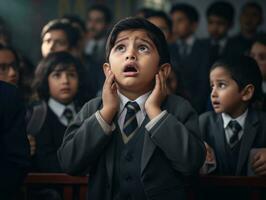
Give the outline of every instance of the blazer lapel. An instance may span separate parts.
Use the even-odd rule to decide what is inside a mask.
[[[156,147],[156,146],[152,141],[150,137],[149,132],[148,134],[145,128],[143,148],[141,160],[141,175],[142,175],[150,159],[153,154]],[[167,103],[168,99],[166,96],[166,98],[162,104],[161,108],[163,109],[161,110],[167,110]],[[148,119],[149,119],[147,115],[146,116],[144,122],[143,121],[144,126],[148,123]]]
[[[250,110],[248,113],[247,117],[245,121],[244,133],[241,140],[242,140],[239,155],[238,162],[237,166],[236,175],[240,175],[243,167],[247,160],[249,156],[250,151],[254,142],[254,140],[258,131],[257,129],[258,129],[257,123],[258,121],[258,117],[254,111]]]
[[[215,145],[217,149],[217,151],[221,157],[220,156],[219,162],[222,163],[222,166],[227,166],[225,162],[226,160],[225,144],[226,144],[225,138],[225,134],[223,124],[223,120],[221,115],[218,115],[217,117],[215,126],[213,130],[214,130],[214,139]]]

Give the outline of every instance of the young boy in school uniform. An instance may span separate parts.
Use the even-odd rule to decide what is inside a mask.
[[[266,117],[265,113],[252,109],[252,103],[259,99],[261,92],[261,83],[262,79],[259,68],[254,59],[246,56],[242,56],[239,58],[226,59],[215,62],[210,71],[211,99],[214,111],[212,111],[202,114],[199,119],[201,132],[206,143],[207,154],[205,164],[203,168],[205,172],[218,175],[231,176],[262,175],[266,175]],[[201,189],[200,195],[203,195],[202,199],[249,199],[249,190],[244,190],[240,188],[227,188],[223,187],[215,188],[208,190]]]
[[[201,131],[206,142],[207,152],[207,162],[216,163],[216,167],[213,173],[221,175],[249,175],[248,171],[249,165],[254,174],[259,175],[266,175],[266,125],[265,123],[266,117],[265,113],[252,109],[251,104],[261,96],[261,89],[262,77],[258,66],[255,60],[246,56],[242,56],[238,58],[217,61],[212,67],[210,73],[211,95],[211,99],[214,110],[203,114],[199,117]]]
[[[102,98],[97,98],[87,103],[78,114],[66,131],[62,145],[57,153],[63,169],[69,174],[76,175],[89,174],[89,188],[88,199],[92,200],[119,199],[185,199],[183,176],[197,172],[205,157],[205,149],[199,135],[197,115],[188,102],[179,96],[167,95],[166,79],[170,71],[170,59],[165,38],[159,28],[142,18],[128,18],[118,22],[114,27],[108,37],[106,51],[106,62],[103,66],[106,78],[103,88]]]

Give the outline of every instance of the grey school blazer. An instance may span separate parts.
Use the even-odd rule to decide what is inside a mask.
[[[166,99],[162,105],[162,109],[168,112],[150,131],[144,131],[145,136],[142,153],[141,166],[141,179],[147,199],[166,200],[184,199],[184,175],[188,175],[196,173],[202,165],[205,159],[205,148],[200,136],[198,125],[198,118],[196,113],[188,102],[181,97],[170,95]],[[74,121],[68,128],[66,132],[61,146],[58,152],[58,156],[64,171],[72,175],[78,175],[89,174],[89,185],[88,200],[109,200],[112,196],[112,185],[114,166],[114,150],[115,143],[113,135],[115,131],[109,135],[105,134],[95,116],[95,112],[101,108],[102,102],[100,98],[96,98],[87,103],[78,114]]]

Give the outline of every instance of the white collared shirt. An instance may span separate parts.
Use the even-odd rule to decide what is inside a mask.
[[[229,115],[225,113],[222,113],[223,123],[225,131],[226,140],[228,144],[230,139],[233,134],[233,133],[230,127],[228,126],[230,121],[232,120],[236,120],[238,122],[242,129],[240,131],[238,135],[238,139],[240,140],[244,133],[244,128],[246,117],[247,117],[248,109],[243,113],[243,114],[236,118],[235,119],[233,118]]]
[[[187,39],[186,38],[183,42],[185,42],[187,46],[187,50],[186,54],[189,55],[191,51],[193,46],[196,39],[194,35],[189,36]],[[180,39],[178,39],[177,42],[178,45],[180,46],[182,42]]]
[[[68,125],[68,122],[66,118],[63,114],[65,109],[68,108],[72,111],[74,117],[76,114],[75,107],[73,102],[67,105],[62,104],[54,99],[53,98],[49,98],[48,103],[48,105],[50,108],[55,114],[58,118],[61,123],[66,126]]]
[[[134,101],[139,105],[140,109],[136,114],[137,122],[138,122],[138,126],[139,128],[145,118],[146,114],[146,112],[144,106],[145,103],[151,92],[148,92],[139,97],[135,100]],[[118,94],[120,101],[120,105],[118,115],[118,124],[120,128],[120,130],[123,130],[123,126],[125,118],[127,111],[126,107],[127,102],[132,101],[125,96],[118,92]]]

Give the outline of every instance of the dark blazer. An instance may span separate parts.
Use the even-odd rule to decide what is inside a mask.
[[[67,127],[61,123],[55,113],[51,110],[49,106],[47,106],[47,114],[43,125],[42,126],[41,130],[35,136],[37,149],[36,147],[36,152],[33,158],[33,171],[44,172],[62,172],[62,170],[57,157],[57,151],[61,144],[63,139],[64,133]]]
[[[171,64],[176,70],[180,72],[181,79],[183,87],[188,98],[192,105],[196,110],[199,113],[206,111],[207,102],[208,100],[208,96],[210,91],[209,86],[209,71],[210,65],[209,60],[208,47],[206,43],[202,42],[202,40],[196,39],[193,45],[189,55],[184,58],[181,57],[179,53],[178,46],[176,43],[170,44],[169,47],[171,59]],[[180,77],[177,78],[180,80]]]
[[[30,151],[28,141],[26,135],[25,112],[23,104],[23,101],[20,96],[16,87],[1,81],[0,82],[0,164],[0,199],[11,199],[14,195],[19,187],[22,183],[25,176],[28,168],[30,164]]]
[[[162,106],[162,109],[166,109],[168,112],[150,131],[145,131],[144,143],[142,153],[141,164],[141,180],[148,199],[169,200],[184,196],[183,190],[184,186],[183,175],[195,174],[201,166],[205,158],[205,149],[199,135],[197,115],[188,102],[182,98],[177,96],[171,95],[165,101]],[[95,112],[101,108],[101,98],[96,98],[86,104],[78,114],[74,121],[66,131],[62,145],[58,152],[59,159],[64,170],[68,173],[74,175],[80,175],[89,173],[89,190],[88,199],[93,200],[104,200],[111,199],[113,174],[114,169],[115,143],[113,135],[117,133],[116,131],[109,135],[104,132],[95,116]]]
[[[262,112],[256,111],[252,109],[249,109],[247,117],[244,128],[244,133],[241,140],[240,152],[239,157],[237,161],[237,167],[235,175],[247,175],[247,167],[250,150],[253,148],[266,148],[266,114]],[[221,114],[217,114],[214,112],[208,112],[201,115],[199,119],[200,129],[203,135],[204,140],[213,148],[216,156],[217,164],[217,168],[214,173],[218,174],[223,175],[223,173],[226,169],[227,164],[225,162],[225,158],[226,154],[225,149],[225,135],[223,125],[223,120]]]

